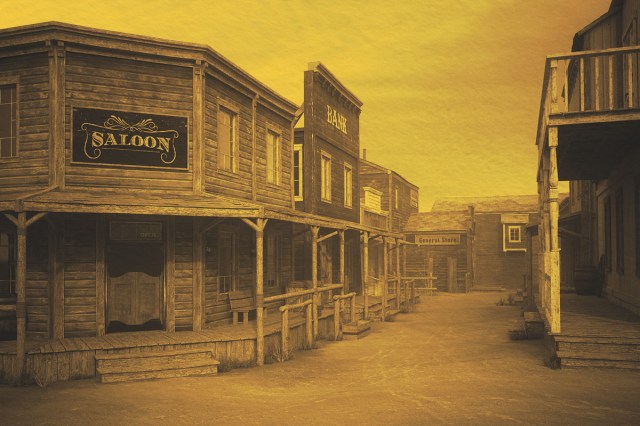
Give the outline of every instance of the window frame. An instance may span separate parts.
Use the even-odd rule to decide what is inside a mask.
[[[4,157],[0,156],[0,162],[6,162],[17,161],[20,155],[20,81],[19,77],[15,76],[16,77],[0,77],[0,86],[15,86],[15,93],[14,91],[15,101],[11,103],[16,106],[14,111],[15,115],[15,136],[10,136],[10,138],[15,138],[15,151],[12,156]]]
[[[293,153],[293,167],[292,174],[293,188],[294,201],[303,201],[304,197],[303,196],[303,144],[294,144]],[[295,176],[295,169],[297,165],[298,171],[298,180],[296,183]],[[296,188],[298,191],[298,195],[296,195]],[[296,152],[298,157],[296,162]]]
[[[353,167],[349,162],[344,162],[343,167],[344,165],[344,207],[349,208],[353,208]]]
[[[272,126],[267,126],[265,138],[265,179],[268,184],[275,185],[280,185],[280,178],[281,150],[280,146],[282,142],[282,133]],[[274,169],[272,175],[272,180],[270,180],[270,165],[268,160],[269,148],[269,135],[274,135],[274,146],[272,147],[273,163],[272,165]]]
[[[624,271],[625,267],[624,262],[624,252],[625,254],[624,245],[624,207],[623,188],[621,187],[615,191],[615,228],[616,250],[616,272],[619,274],[624,275]]]
[[[507,225],[507,242],[510,243],[522,243],[522,227],[519,225]],[[517,231],[517,239],[513,239],[512,236],[511,231]]]
[[[332,165],[331,167],[332,158],[330,154],[322,150],[321,149],[320,155],[321,177],[320,181],[321,185],[320,191],[321,195],[321,201],[329,203],[333,202],[332,201],[332,181],[331,177],[332,173]],[[325,158],[328,166],[325,171]]]
[[[236,174],[238,170],[239,142],[239,124],[240,110],[235,106],[221,99],[218,99],[217,120],[217,165],[217,171],[227,173]],[[225,168],[221,167],[220,160],[221,159],[220,140],[220,114],[224,112],[229,114],[231,118],[231,137],[229,141],[230,146],[229,149],[229,168]]]

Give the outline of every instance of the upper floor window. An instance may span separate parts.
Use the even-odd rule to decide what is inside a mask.
[[[410,192],[410,204],[412,208],[418,208],[418,193],[417,191],[412,189]]]
[[[238,114],[220,106],[218,113],[218,169],[233,172],[237,171],[237,152],[238,150],[237,119]]]
[[[519,226],[508,226],[508,242],[511,243],[517,243],[521,242],[521,227]]]
[[[331,202],[331,156],[325,152],[321,152],[321,200]]]
[[[16,84],[10,84],[8,85],[0,85],[0,158],[11,158],[17,156],[17,109]]]
[[[293,181],[294,201],[303,201],[303,159],[302,144],[294,144],[293,161]]]
[[[363,187],[364,193],[364,203],[365,207],[376,212],[382,212],[382,192],[370,187]]]
[[[397,209],[399,208],[399,191],[398,187],[394,187],[394,208]]]
[[[353,198],[352,187],[353,183],[352,178],[352,166],[346,162],[344,165],[344,207],[352,207],[352,196]]]
[[[15,234],[4,231],[0,231],[0,296],[3,296],[15,294],[15,276],[16,254],[16,247]]]
[[[280,135],[270,130],[267,131],[266,150],[266,177],[268,183],[277,184],[279,183],[279,155]]]

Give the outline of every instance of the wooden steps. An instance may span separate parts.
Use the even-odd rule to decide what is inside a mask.
[[[371,321],[367,320],[357,320],[356,322],[345,324],[343,324],[342,329],[343,335],[343,339],[348,340],[355,340],[360,339],[364,337],[370,333],[371,327]]]
[[[104,383],[191,376],[217,375],[219,362],[213,358],[213,352],[205,349],[194,349],[190,350],[178,350],[130,353],[96,354],[96,377],[99,382]]]
[[[640,369],[640,339],[631,337],[609,336],[554,336],[556,354],[562,368],[575,368],[579,367],[606,368]]]

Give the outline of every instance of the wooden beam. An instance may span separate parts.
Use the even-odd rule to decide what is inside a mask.
[[[335,236],[338,235],[338,231],[335,231],[328,234],[321,236],[323,237],[318,237],[317,242],[319,243]]]
[[[312,238],[312,251],[311,255],[312,281],[312,287],[314,291],[312,307],[313,311],[313,334],[314,340],[318,335],[318,269],[317,255],[318,251],[318,240],[319,226],[311,226]]]
[[[256,362],[258,366],[264,365],[264,261],[263,257],[264,241],[264,229],[266,225],[267,219],[257,218],[256,228],[256,232],[255,236],[256,240],[256,289],[255,293],[256,299]]]
[[[200,232],[202,233],[206,233],[226,219],[225,217],[220,217],[222,218],[217,218],[213,219],[208,222],[202,224],[200,228]]]
[[[256,136],[257,126],[257,107],[258,97],[257,93],[252,99],[251,108],[251,118],[252,122],[251,127],[251,191],[252,202],[257,200],[257,157],[256,159],[257,151],[257,140]]]
[[[106,221],[104,215],[98,215],[96,221],[96,332],[97,336],[104,336],[106,333],[106,305],[105,301],[106,291],[106,257],[105,253],[106,239]],[[64,303],[64,281],[57,285],[61,290],[61,294],[57,303]],[[63,257],[60,257],[60,268],[64,269]],[[64,311],[60,320],[62,323],[64,319]],[[61,243],[61,249],[65,246]],[[62,241],[62,234],[60,238]]]
[[[203,255],[204,248],[203,233],[199,231],[201,225],[198,218],[193,218],[192,234],[193,248],[193,268],[192,277],[193,299],[192,319],[193,325],[193,331],[202,331],[204,323],[204,281],[203,283],[204,269]]]
[[[166,324],[166,331],[171,332],[175,332],[175,250],[175,216],[170,216],[167,221],[166,240]]]
[[[342,290],[342,294],[348,291],[345,288],[345,236],[344,231],[339,231],[340,240],[339,257],[340,255],[339,274],[339,281],[343,286]]]
[[[25,295],[26,279],[26,259],[27,253],[26,251],[27,227],[26,212],[20,212],[17,216],[17,253],[16,276],[16,293],[17,297],[16,304],[16,308],[17,336],[16,341],[17,367],[18,377],[21,377],[24,372],[25,344],[26,332],[26,299]]]
[[[368,320],[368,296],[369,258],[369,233],[365,231],[363,234],[363,264],[362,285],[363,301],[364,305],[363,310],[364,320]]]
[[[401,274],[401,270],[400,266],[401,258],[399,239],[396,239],[396,277],[397,277],[395,285],[396,303],[396,310],[400,310],[401,306],[400,305],[400,292]]]
[[[382,316],[381,320],[386,322],[386,307],[388,296],[388,264],[389,260],[388,255],[388,242],[386,238],[383,241],[384,246],[383,249],[383,270],[381,282],[382,288]]]
[[[193,89],[193,134],[192,138],[193,156],[193,172],[192,177],[193,191],[196,195],[204,193],[205,147],[205,99],[206,71],[207,63],[197,59],[193,67],[193,81],[192,85]]]
[[[26,225],[27,227],[31,226],[31,225],[44,217],[49,213],[47,212],[41,212],[34,215],[34,216],[27,220]]]

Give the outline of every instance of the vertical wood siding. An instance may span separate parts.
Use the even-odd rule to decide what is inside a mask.
[[[64,323],[65,337],[96,336],[96,218],[92,215],[68,215],[64,224]]]
[[[42,220],[30,226],[28,230],[27,241],[28,245],[27,256],[26,296],[27,316],[27,336],[30,338],[47,338],[49,333],[49,297],[48,274],[48,241],[47,226],[46,221]]]
[[[42,53],[12,58],[0,59],[0,79],[18,77],[18,109],[19,113],[18,150],[19,154],[16,159],[0,160],[0,193],[11,192],[31,191],[48,185],[49,139],[48,58],[46,53]]]
[[[193,325],[193,219],[185,217],[177,217],[175,226],[176,230],[175,239],[175,310],[176,330],[191,330]]]
[[[193,161],[191,141],[193,116],[192,69],[190,68],[73,53],[68,53],[66,61],[66,113],[65,117],[66,163],[66,185],[70,186],[121,187],[154,190],[177,190],[192,191],[192,175]],[[185,116],[189,118],[189,171],[167,171],[159,169],[147,170],[130,167],[124,168],[105,166],[99,168],[77,164],[71,164],[71,108],[80,106],[95,108],[178,116]]]

